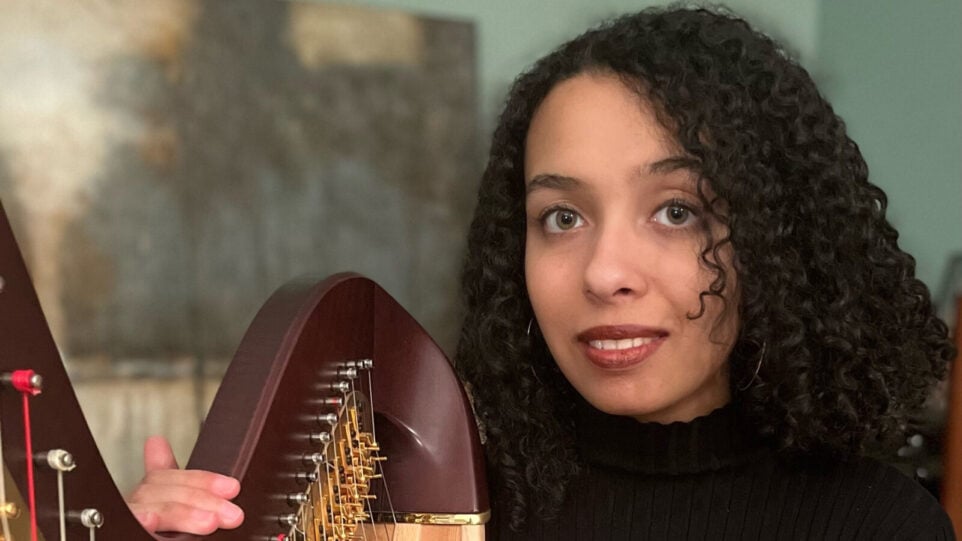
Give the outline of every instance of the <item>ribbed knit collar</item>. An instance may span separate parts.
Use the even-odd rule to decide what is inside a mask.
[[[666,425],[654,423],[641,423],[631,418],[607,415],[586,404],[578,408],[577,429],[577,445],[580,456],[589,463],[640,473],[671,475],[712,471],[751,461],[767,451],[733,405],[728,405],[689,422],[677,422]]]

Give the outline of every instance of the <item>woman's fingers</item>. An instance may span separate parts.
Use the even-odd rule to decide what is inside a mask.
[[[175,502],[166,502],[162,504],[145,505],[129,503],[132,512],[145,529],[153,533],[160,531],[174,531],[202,535],[210,534],[220,528],[220,520],[216,513],[196,508],[186,504]]]
[[[150,531],[175,531],[199,534],[205,534],[219,528],[231,529],[240,525],[244,517],[242,510],[236,505],[226,499],[219,497],[204,489],[181,485],[155,484],[144,482],[129,497],[128,504],[143,526]]]
[[[174,456],[172,449],[168,441],[163,436],[151,436],[146,441],[144,445],[144,461],[145,473],[150,473],[151,471],[165,469],[178,469],[179,467]]]
[[[128,497],[128,505],[144,528],[150,532],[173,531],[204,535],[219,529],[235,528],[242,523],[244,515],[241,509],[228,500],[239,495],[240,485],[236,479],[208,471],[179,469],[169,444],[163,437],[150,437],[145,444],[144,451],[145,477]]]
[[[146,474],[132,496],[142,489],[157,487],[187,487],[202,490],[223,499],[230,499],[236,497],[240,492],[240,483],[234,478],[203,470],[154,470]]]

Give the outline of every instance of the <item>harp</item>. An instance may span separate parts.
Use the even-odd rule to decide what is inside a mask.
[[[301,279],[283,286],[262,306],[241,342],[209,412],[187,467],[214,471],[239,478],[242,489],[235,501],[246,511],[242,527],[204,537],[212,540],[277,541],[370,539],[481,540],[489,508],[480,441],[469,402],[444,355],[425,332],[385,291],[366,278],[342,273],[323,280]],[[5,475],[0,512],[7,523],[0,535],[18,541],[30,540],[33,527],[38,539],[104,539],[109,540],[200,539],[190,535],[152,535],[141,529],[112,481],[88,429],[50,333],[5,213],[0,209],[0,427]]]

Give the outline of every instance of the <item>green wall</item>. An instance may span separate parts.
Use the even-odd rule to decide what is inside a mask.
[[[478,66],[480,82],[479,105],[484,140],[489,134],[507,89],[511,82],[523,69],[556,46],[606,18],[666,2],[617,0],[342,0],[343,3],[401,9],[424,15],[467,20],[476,23],[478,50]],[[791,44],[791,48],[804,62],[814,58],[816,49],[817,0],[733,0],[726,3],[736,12],[748,18],[777,38]]]
[[[890,195],[890,217],[902,233],[902,246],[917,257],[919,276],[933,288],[938,286],[948,254],[962,249],[962,36],[962,1],[953,0],[729,0],[726,5],[784,43],[812,73],[850,127],[851,134],[864,151],[874,181]],[[476,23],[478,50],[479,94],[482,140],[487,139],[508,85],[521,70],[556,45],[606,17],[665,2],[615,0],[345,0],[352,4],[402,9],[429,16],[464,19]]]
[[[962,3],[958,0],[854,0],[836,1],[826,0],[820,5],[816,75],[825,93],[848,124],[851,137],[859,143],[870,169],[870,179],[889,193],[890,219],[901,232],[900,245],[917,257],[918,274],[931,288],[937,289],[949,254],[962,251]]]

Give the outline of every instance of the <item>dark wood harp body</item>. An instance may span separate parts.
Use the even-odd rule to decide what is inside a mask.
[[[206,537],[213,540],[275,540],[290,529],[283,521],[299,508],[289,495],[305,492],[305,478],[314,468],[310,459],[323,448],[319,434],[335,432],[319,416],[338,412],[340,424],[346,422],[336,403],[351,393],[361,401],[361,428],[369,425],[370,409],[363,401],[371,398],[383,470],[386,486],[371,482],[376,497],[365,510],[377,515],[387,515],[389,498],[397,518],[410,524],[469,524],[466,530],[459,526],[430,526],[415,533],[399,534],[406,526],[394,527],[383,521],[356,534],[359,539],[481,538],[489,507],[481,446],[470,405],[445,356],[416,322],[380,287],[359,275],[341,274],[322,280],[296,280],[277,291],[260,310],[243,339],[213,403],[187,467],[211,470],[241,479],[242,492],[235,501],[245,510],[245,523],[237,530],[221,531]],[[73,455],[78,467],[64,475],[65,507],[69,513],[92,507],[104,515],[103,525],[95,531],[97,539],[134,541],[155,539],[138,525],[111,479],[86,424],[48,328],[5,214],[0,210],[0,372],[29,368],[44,376],[43,393],[30,399],[34,454],[51,449],[65,449]],[[0,393],[4,462],[22,498],[28,492],[21,394],[5,383]],[[48,467],[35,466],[37,521],[43,539],[59,539],[56,476]],[[68,518],[66,539],[88,539],[88,527]],[[16,541],[25,539],[26,514],[11,522]],[[155,538],[189,540],[198,536],[172,535]],[[371,370],[363,370],[367,359],[374,361]],[[352,380],[350,367],[362,368]],[[7,500],[15,499],[9,482]]]

